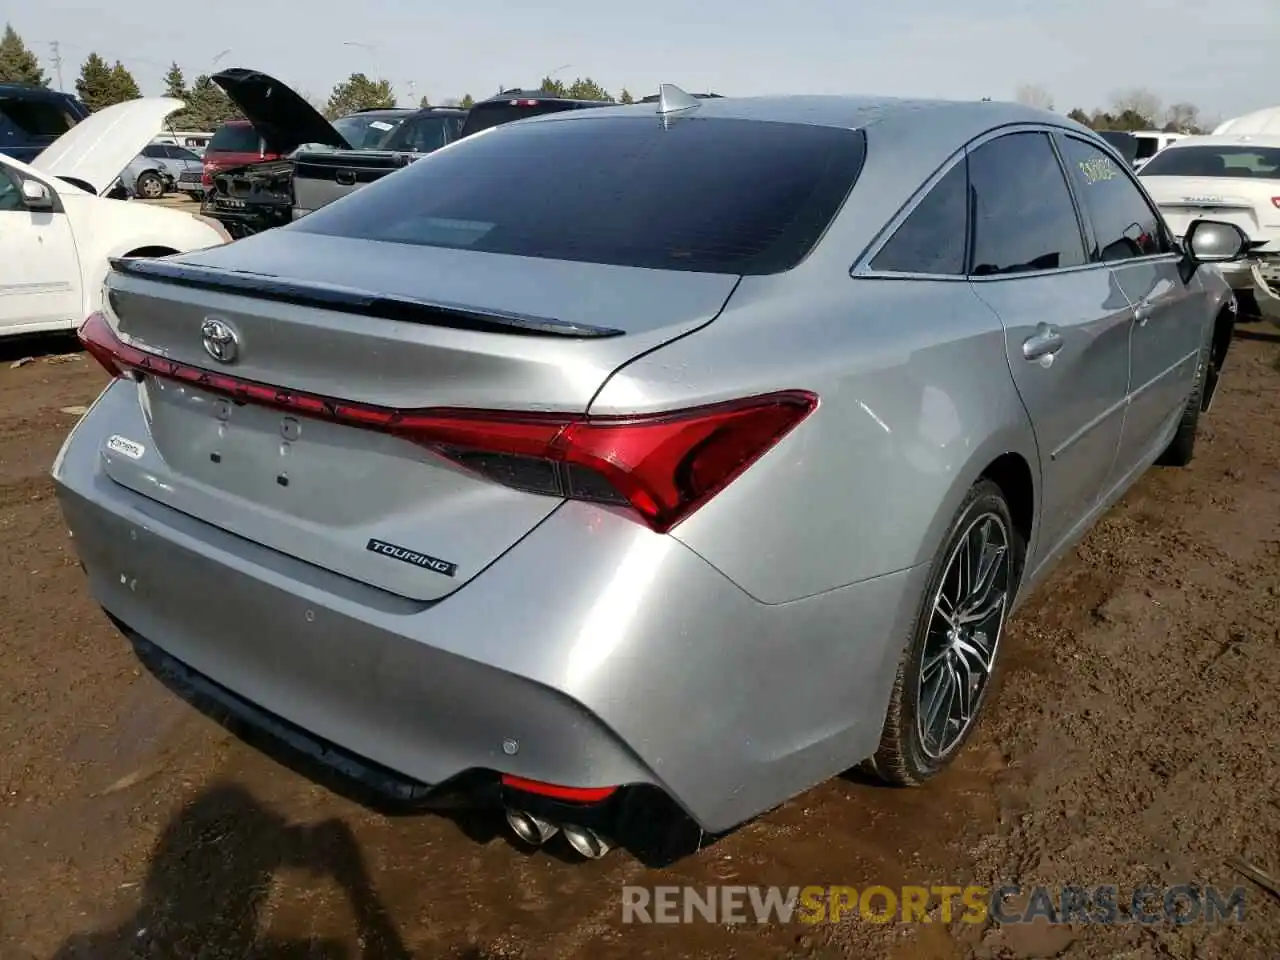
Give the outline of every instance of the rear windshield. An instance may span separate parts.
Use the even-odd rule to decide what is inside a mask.
[[[240,153],[259,153],[261,149],[260,138],[256,130],[249,124],[225,124],[216,130],[208,145],[207,150]]]
[[[405,121],[402,125],[389,135],[381,145],[383,149],[409,152],[428,153],[440,148],[455,139],[462,122],[462,117],[444,115],[428,115]]]
[[[768,274],[790,269],[808,253],[834,216],[860,172],[866,151],[862,132],[825,126],[689,117],[664,126],[654,117],[614,117],[513,125],[459,143],[361,190],[362,203],[324,207],[287,228],[318,234],[535,257],[663,269],[740,274]]]
[[[376,147],[392,133],[401,123],[403,118],[398,116],[382,116],[354,115],[335,120],[332,125],[352,147],[359,149],[371,149]]]
[[[1280,179],[1280,148],[1225,145],[1205,146],[1170,147],[1156,154],[1140,171],[1141,177],[1162,176]]]
[[[53,101],[42,99],[5,98],[0,100],[0,110],[10,122],[30,136],[37,137],[57,137],[68,131],[76,122],[76,118]]]
[[[487,101],[473,106],[470,110],[461,131],[461,136],[468,136],[486,129],[529,117],[572,110],[578,108],[576,103],[554,100],[533,100],[511,101]]]

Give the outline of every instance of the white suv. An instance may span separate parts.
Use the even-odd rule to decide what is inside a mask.
[[[1138,174],[1175,235],[1181,237],[1190,222],[1200,217],[1236,223],[1251,240],[1248,260],[1223,266],[1223,273],[1235,290],[1243,314],[1258,314],[1280,323],[1280,134],[1238,135],[1230,134],[1181,138],[1154,156]]]

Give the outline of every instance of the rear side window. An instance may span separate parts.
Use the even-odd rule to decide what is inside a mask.
[[[487,101],[476,105],[471,108],[463,125],[460,136],[468,136],[486,129],[518,120],[541,115],[578,109],[578,105],[571,102],[552,100],[504,100],[500,101]]]
[[[812,125],[689,117],[665,126],[653,117],[578,118],[509,126],[457,143],[361,190],[361,202],[324,207],[287,228],[310,233],[524,256],[650,268],[738,274],[765,274],[789,270],[809,252],[835,215],[860,172],[866,151],[862,132]]]
[[[256,130],[250,124],[225,124],[215,132],[208,146],[208,150],[241,153],[260,153],[260,139]]]
[[[68,112],[49,100],[42,99],[6,98],[0,100],[0,110],[10,122],[29,136],[38,137],[57,137],[68,131],[76,123],[76,119]]]
[[[1090,253],[1090,260],[1108,262],[1164,253],[1171,250],[1159,217],[1127,172],[1109,156],[1092,145],[1072,137],[1063,137],[1063,155],[1075,183],[1077,192],[1093,226],[1097,246]]]
[[[1280,148],[1226,145],[1181,147],[1175,145],[1156,155],[1141,171],[1141,177],[1168,176],[1280,179]]]
[[[1158,151],[1161,142],[1156,138],[1152,137],[1139,136],[1135,138],[1137,142],[1137,148],[1135,158],[1141,160],[1153,157]]]
[[[974,205],[972,275],[991,276],[1076,267],[1086,263],[1082,234],[1067,183],[1048,136],[1042,133],[1012,133],[986,143],[969,154],[969,176]]]
[[[901,224],[891,238],[871,262],[871,269],[881,272],[958,276],[964,276],[968,209],[968,187],[966,163],[962,160],[931,188],[929,192]]]

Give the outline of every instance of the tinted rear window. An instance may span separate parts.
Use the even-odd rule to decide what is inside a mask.
[[[457,143],[361,190],[361,202],[325,207],[288,227],[310,233],[525,256],[652,268],[742,274],[776,273],[791,268],[807,254],[837,212],[862,168],[866,140],[860,131],[811,125],[689,117],[664,127],[655,117],[580,118],[507,127]]]
[[[1140,171],[1140,176],[1176,176],[1280,179],[1280,148],[1222,145],[1208,146],[1169,147],[1154,156]]]
[[[260,152],[260,138],[256,130],[250,124],[228,124],[220,127],[214,134],[208,146],[207,150],[241,153],[252,153],[256,154]]]
[[[534,116],[577,109],[578,105],[570,102],[551,100],[540,100],[521,103],[506,100],[480,103],[471,108],[462,128],[461,136],[468,136],[489,128]]]
[[[12,123],[29,136],[38,137],[57,137],[68,131],[76,123],[76,119],[67,111],[54,102],[43,99],[0,98],[0,110]]]
[[[455,138],[462,121],[460,117],[442,115],[438,116],[425,116],[408,120],[387,137],[381,145],[383,149],[424,153],[429,153],[443,146]]]

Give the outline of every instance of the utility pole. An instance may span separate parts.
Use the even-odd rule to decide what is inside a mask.
[[[52,53],[51,58],[54,64],[58,91],[64,92],[62,69],[63,60],[60,53],[60,45],[59,41],[55,40],[49,42]]]

